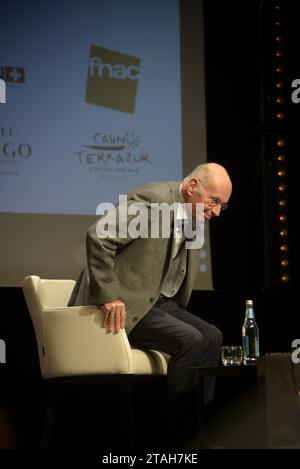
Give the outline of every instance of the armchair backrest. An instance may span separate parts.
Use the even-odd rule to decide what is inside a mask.
[[[45,358],[44,315],[47,309],[62,307],[66,306],[75,284],[74,280],[41,279],[37,276],[33,275],[24,278],[22,286],[24,295],[26,300],[33,325],[36,337],[38,349],[41,372],[43,376],[47,375],[47,362]]]
[[[69,299],[75,284],[75,280],[63,280],[43,279],[39,279],[36,291],[43,308],[54,308],[63,307],[67,306]]]

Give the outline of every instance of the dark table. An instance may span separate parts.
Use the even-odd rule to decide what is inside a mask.
[[[199,377],[210,376],[256,376],[257,370],[257,365],[249,365],[229,366],[225,366],[221,365],[216,367],[199,367],[201,366],[190,367],[190,369],[195,371]]]
[[[191,372],[196,373],[198,381],[198,388],[195,406],[197,416],[196,419],[195,432],[198,436],[198,441],[203,438],[199,435],[207,434],[207,421],[214,428],[219,426],[220,419],[223,421],[220,423],[226,427],[226,418],[228,421],[228,426],[231,427],[231,415],[238,421],[240,417],[245,422],[249,414],[252,415],[258,407],[258,390],[257,369],[257,365],[249,365],[227,366],[220,365],[215,367],[199,367],[201,366],[190,367]],[[215,403],[209,411],[204,410],[203,399],[203,393],[204,379],[208,376],[212,376],[217,377]],[[243,390],[247,393],[251,391],[251,396],[244,399]]]

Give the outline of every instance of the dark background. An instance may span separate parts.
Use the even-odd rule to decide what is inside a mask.
[[[224,164],[233,179],[233,193],[228,211],[210,224],[214,291],[194,291],[189,306],[190,311],[219,326],[224,334],[224,343],[240,344],[245,301],[252,297],[260,333],[260,345],[262,353],[290,350],[292,340],[300,336],[297,290],[299,284],[298,215],[298,175],[296,166],[299,152],[298,129],[300,106],[291,102],[291,81],[300,77],[299,50],[300,42],[298,20],[300,12],[298,2],[265,0],[227,1],[204,0],[205,40],[205,68],[208,160]],[[0,327],[0,338],[6,341],[7,364],[0,364],[0,447],[35,448],[38,444],[41,427],[45,387],[39,375],[38,360],[34,333],[21,289],[17,288],[1,288],[0,293],[1,306]],[[284,149],[287,191],[288,237],[289,280],[286,284],[281,282],[279,224],[278,197],[276,173],[276,139],[283,136],[287,143]],[[160,426],[157,417],[163,384],[154,379],[151,386],[138,383],[136,388],[142,400],[136,399],[139,419],[152,417],[153,425]],[[276,112],[277,81],[275,52],[279,48],[275,40],[279,33],[284,40],[279,45],[284,54],[282,75],[285,119],[279,122],[274,116]],[[116,391],[102,388],[103,395],[98,399],[102,410],[102,422],[113,419],[113,412],[103,411],[103,402]],[[70,400],[72,418],[76,420],[78,397]],[[89,397],[85,395],[80,402],[92,415],[95,409],[88,405]],[[279,17],[282,24],[280,31],[274,26]],[[96,437],[105,442],[105,437],[100,434]],[[90,423],[84,422],[88,431]]]

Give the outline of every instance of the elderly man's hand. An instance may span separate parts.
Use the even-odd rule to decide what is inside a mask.
[[[116,300],[111,302],[100,305],[105,314],[104,324],[108,329],[109,332],[115,331],[117,333],[124,328],[125,324],[126,316],[126,310],[125,305],[121,300]]]

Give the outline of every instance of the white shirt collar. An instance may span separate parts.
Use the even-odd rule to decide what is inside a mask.
[[[184,198],[182,192],[182,184],[180,184],[179,189],[179,203],[177,204],[175,213],[174,222],[178,221],[176,220],[181,220],[186,219],[188,218],[188,214],[186,209],[185,204]]]

